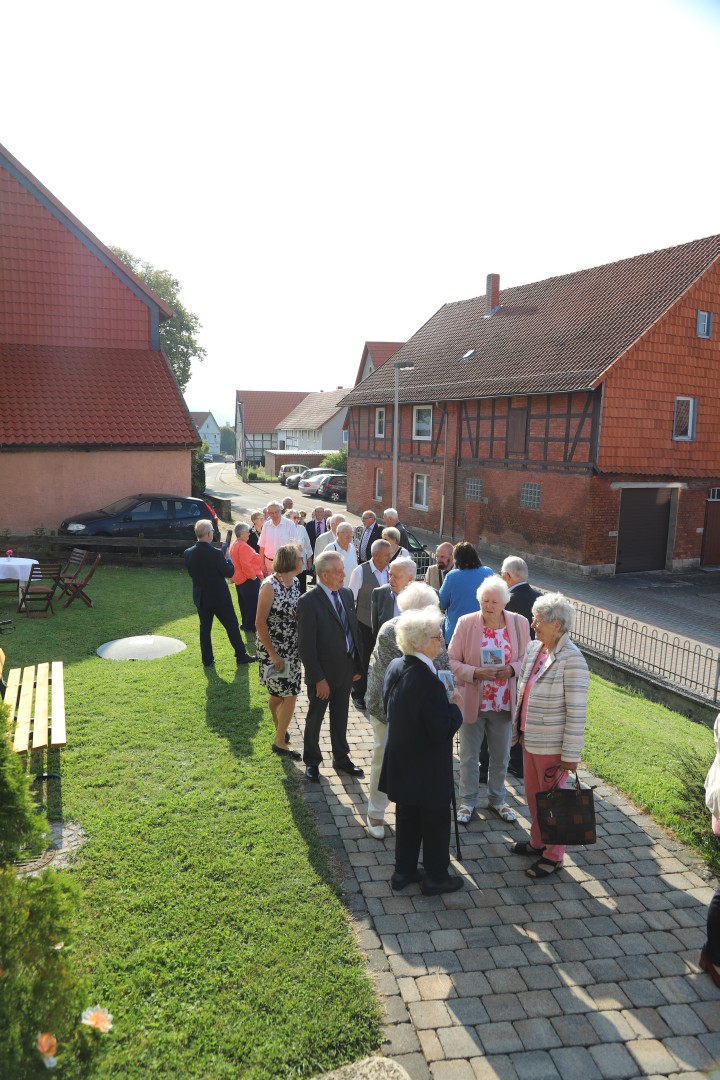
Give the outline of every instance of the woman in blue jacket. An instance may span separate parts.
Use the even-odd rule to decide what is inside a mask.
[[[440,606],[445,614],[444,633],[446,645],[450,642],[458,619],[462,616],[479,611],[479,603],[477,599],[477,591],[484,580],[493,574],[492,568],[483,565],[474,546],[467,541],[462,541],[454,546],[454,569],[449,572],[445,578],[439,593]]]

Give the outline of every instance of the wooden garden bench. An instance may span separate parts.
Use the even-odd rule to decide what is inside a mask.
[[[66,733],[63,662],[58,661],[12,669],[8,672],[4,700],[10,707],[10,734],[15,752],[22,753],[64,746],[66,742]],[[0,649],[0,678],[6,655]]]

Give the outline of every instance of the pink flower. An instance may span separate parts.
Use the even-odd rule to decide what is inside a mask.
[[[84,1010],[81,1017],[82,1023],[104,1033],[109,1031],[112,1027],[112,1016],[106,1009],[99,1006],[95,1006]]]
[[[7,549],[6,552],[6,556],[9,558],[13,556],[13,549]]]

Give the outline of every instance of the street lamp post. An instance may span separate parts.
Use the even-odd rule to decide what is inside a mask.
[[[397,507],[397,490],[398,456],[399,418],[399,377],[400,371],[409,371],[414,369],[415,364],[405,361],[396,361],[393,366],[394,368],[394,394],[392,468],[392,506]]]

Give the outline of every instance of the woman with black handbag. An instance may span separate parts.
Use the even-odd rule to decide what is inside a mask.
[[[560,593],[547,593],[537,599],[533,606],[533,628],[537,638],[528,645],[519,678],[514,725],[513,741],[522,740],[525,790],[531,821],[530,841],[517,843],[510,849],[514,854],[540,857],[525,873],[533,879],[547,878],[561,865],[566,848],[558,844],[543,846],[537,815],[536,795],[541,792],[565,787],[568,773],[577,769],[583,745],[589,678],[587,665],[579,649],[568,637],[574,621],[575,611],[571,603]]]

